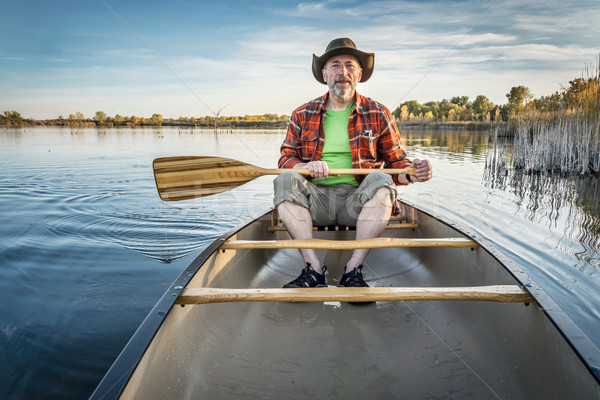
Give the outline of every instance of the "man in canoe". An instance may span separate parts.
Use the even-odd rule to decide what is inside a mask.
[[[293,112],[281,150],[279,168],[306,168],[310,173],[310,178],[291,171],[278,176],[274,181],[274,205],[293,239],[310,239],[313,234],[313,224],[356,226],[356,240],[379,237],[392,215],[398,209],[396,185],[406,185],[431,179],[433,170],[428,160],[409,160],[400,145],[400,134],[389,109],[379,103],[356,92],[357,82],[365,82],[371,77],[374,66],[374,54],[358,50],[353,41],[347,38],[332,40],[323,55],[319,57],[313,54],[312,72],[316,80],[328,86],[328,93],[299,107]],[[325,273],[327,269],[321,262],[313,249],[300,249],[305,264],[299,277],[283,286],[289,288],[326,286]],[[367,286],[362,275],[363,263],[370,249],[358,249],[353,251],[339,282],[340,286],[354,287]],[[364,175],[329,175],[329,170],[335,168],[359,168],[364,169],[403,168],[416,166],[416,175],[390,175],[379,171]]]

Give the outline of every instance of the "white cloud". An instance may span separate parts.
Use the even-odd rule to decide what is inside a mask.
[[[320,13],[325,10],[326,6],[323,2],[317,2],[319,3],[313,2],[309,3],[304,1],[303,3],[299,3],[296,7],[295,12],[299,15],[307,15],[311,16],[315,13]]]

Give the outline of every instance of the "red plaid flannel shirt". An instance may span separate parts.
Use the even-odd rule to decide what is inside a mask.
[[[353,168],[369,169],[374,168],[404,168],[411,165],[411,161],[407,159],[405,152],[400,146],[400,133],[388,108],[373,100],[356,93],[355,108],[350,112],[348,130]],[[291,168],[296,164],[320,159],[324,143],[324,132],[325,106],[329,93],[301,106],[293,112],[284,141],[281,147],[281,156],[279,160],[279,168]],[[406,184],[399,181],[397,175],[393,175],[394,182],[398,185]],[[365,176],[355,176],[359,184]]]

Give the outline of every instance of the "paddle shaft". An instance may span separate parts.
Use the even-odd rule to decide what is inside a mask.
[[[408,167],[410,168],[394,169],[329,169],[329,176],[344,175],[367,175],[373,172],[377,172],[377,171],[392,175],[401,174],[416,175],[416,167]],[[277,175],[282,174],[286,172],[293,171],[298,173],[302,175],[310,175],[310,171],[305,168],[294,168],[292,169],[264,169],[263,171],[264,175]]]
[[[264,175],[278,175],[292,170],[303,175],[311,175],[307,168],[287,169],[266,169],[236,160],[222,157],[206,156],[189,156],[187,157],[167,157],[155,159],[153,163],[154,174],[158,191],[161,198],[166,201],[176,201],[212,195],[232,189]],[[377,171],[389,174],[405,174],[416,175],[416,167],[400,169],[333,169],[329,171],[329,175],[342,175],[346,174],[365,175]]]

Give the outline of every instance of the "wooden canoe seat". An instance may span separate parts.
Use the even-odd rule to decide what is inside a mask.
[[[335,225],[327,225],[325,226],[314,226],[312,231],[355,231],[357,226]],[[404,222],[391,222],[386,225],[385,230],[394,229],[418,229],[418,224],[414,223]],[[272,232],[279,231],[288,231],[283,224],[278,224],[276,225],[270,225],[268,230]]]
[[[254,289],[202,288],[190,288],[183,290],[176,300],[176,304],[201,304],[225,302],[272,302],[276,301],[291,302],[326,302],[330,301],[347,302],[402,301],[445,300],[462,300],[519,303],[529,303],[534,301],[532,297],[523,287],[516,285],[493,285],[491,286],[465,287],[362,287],[358,288],[336,287],[288,289]]]
[[[414,215],[412,222],[408,222],[404,215],[400,215],[396,216],[392,216],[385,228],[386,230],[393,229],[417,229],[418,225],[414,220]],[[324,226],[314,226],[312,231],[355,231],[357,226],[335,225],[326,225]],[[277,213],[274,209],[271,213],[271,223],[267,230],[272,232],[281,231],[287,231],[281,220],[277,217]]]
[[[232,249],[324,249],[339,250],[352,249],[408,247],[442,247],[473,248],[478,247],[478,244],[472,240],[464,238],[388,238],[381,237],[377,238],[360,240],[337,240],[315,239],[289,240],[267,240],[263,241],[253,240],[226,240],[219,248],[223,250]]]

